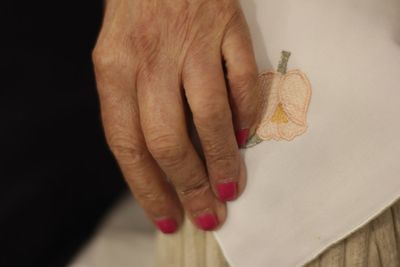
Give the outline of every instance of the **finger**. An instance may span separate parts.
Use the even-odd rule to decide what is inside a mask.
[[[196,53],[188,56],[184,68],[183,76],[184,86],[189,105],[193,115],[194,123],[198,132],[206,160],[208,172],[212,183],[215,194],[223,201],[230,201],[236,199],[239,193],[243,191],[245,184],[245,174],[235,137],[231,111],[230,109],[228,95],[225,84],[219,48],[206,48],[203,53]]]
[[[124,83],[122,79],[114,83],[114,78],[103,75],[96,71],[101,105],[102,117],[108,143],[118,162],[124,175],[125,179],[136,198],[147,214],[162,232],[167,233],[172,233],[176,231],[178,226],[182,221],[182,210],[178,199],[173,189],[165,178],[165,176],[147,150],[139,122],[136,95],[132,89],[133,81]]]
[[[243,14],[240,12],[230,23],[223,39],[222,46],[222,52],[225,63],[225,67],[227,71],[227,77],[229,86],[230,98],[236,132],[237,140],[240,147],[244,146],[249,136],[253,134],[260,119],[262,109],[263,101],[262,91],[256,86],[258,74],[258,72],[249,31]]]
[[[187,132],[182,95],[180,89],[179,76],[171,74],[170,69],[160,70],[156,75],[143,75],[138,84],[138,93],[141,123],[148,148],[151,153],[161,167],[174,185],[177,193],[185,209],[194,223],[200,228],[204,230],[214,230],[224,222],[226,215],[225,205],[215,197],[211,189],[206,171],[203,163],[196,152],[191,142]]]

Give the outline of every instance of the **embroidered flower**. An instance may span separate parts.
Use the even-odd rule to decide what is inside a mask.
[[[282,51],[282,58],[277,71],[268,71],[260,75],[259,80],[259,84],[265,92],[267,101],[266,104],[266,109],[260,124],[256,131],[256,135],[250,139],[248,146],[254,145],[264,140],[285,140],[289,141],[302,134],[307,130],[307,112],[311,96],[311,86],[309,81],[305,74],[299,70],[293,70],[286,72],[290,52]]]

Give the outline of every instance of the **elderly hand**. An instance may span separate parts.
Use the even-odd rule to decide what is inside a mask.
[[[129,187],[150,218],[165,233],[173,233],[182,221],[183,208],[200,230],[215,230],[222,224],[226,217],[226,202],[236,199],[244,189],[246,178],[245,167],[238,148],[245,143],[249,134],[259,119],[259,93],[256,84],[258,74],[248,28],[237,0],[107,0],[106,5],[103,26],[93,53],[93,57],[103,120],[107,141],[121,168]],[[188,133],[187,118],[190,109],[204,155],[204,162],[196,151]]]

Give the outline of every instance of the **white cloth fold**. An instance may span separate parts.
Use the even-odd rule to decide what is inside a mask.
[[[292,54],[287,69],[301,69],[308,77],[312,85],[312,96],[308,114],[308,128],[305,133],[291,141],[266,141],[243,151],[248,171],[248,186],[243,196],[237,201],[229,205],[229,215],[227,224],[215,234],[227,258],[233,267],[260,266],[288,267],[304,265],[333,243],[341,239],[368,221],[395,201],[400,195],[400,5],[400,0],[242,0],[242,5],[250,27],[260,70],[276,69],[282,50],[289,50]]]

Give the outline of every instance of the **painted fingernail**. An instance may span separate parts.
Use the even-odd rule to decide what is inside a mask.
[[[175,220],[171,219],[163,219],[165,220],[160,220],[156,221],[156,224],[157,226],[163,233],[168,234],[174,233],[177,229],[177,224]]]
[[[241,129],[236,132],[236,136],[237,142],[239,147],[241,147],[245,146],[246,143],[249,135],[249,129]]]
[[[218,220],[216,216],[212,214],[205,214],[197,216],[196,221],[197,225],[203,230],[206,231],[210,231],[214,229],[218,226]]]
[[[221,183],[217,185],[217,189],[220,200],[224,201],[226,201],[224,202],[233,200],[236,198],[238,185],[237,182],[228,182],[224,183]]]

